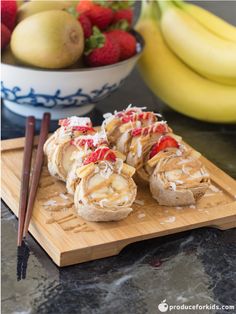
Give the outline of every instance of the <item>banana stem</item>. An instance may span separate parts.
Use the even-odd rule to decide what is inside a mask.
[[[168,0],[163,0],[165,1],[161,0],[157,0],[158,3],[162,14],[163,13],[172,5],[172,2]]]
[[[185,2],[182,0],[172,0],[172,1],[177,7],[182,8],[185,6]]]
[[[150,18],[152,19],[159,20],[161,15],[160,12],[160,10],[156,1],[151,0],[142,0],[142,5],[141,10],[140,19],[143,18]]]

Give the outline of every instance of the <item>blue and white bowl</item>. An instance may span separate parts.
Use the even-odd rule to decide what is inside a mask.
[[[56,70],[57,71],[32,68],[1,63],[2,78],[1,83],[1,96],[4,100],[4,105],[10,110],[22,116],[33,115],[40,120],[44,111],[50,112],[53,119],[58,119],[73,115],[84,115],[91,111],[97,102],[106,97],[118,88],[128,76],[134,67],[143,49],[144,45],[143,39],[138,33],[134,32],[137,42],[137,52],[133,57],[115,64],[101,67],[91,68]]]

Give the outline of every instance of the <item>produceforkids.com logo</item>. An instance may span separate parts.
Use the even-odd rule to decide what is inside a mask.
[[[235,313],[236,306],[232,305],[228,305],[210,304],[198,304],[200,303],[194,304],[179,304],[175,305],[171,304],[167,304],[166,299],[165,299],[161,301],[161,302],[158,306],[158,310],[162,313],[174,311],[185,311],[188,313],[191,311],[204,311],[202,310],[213,311],[221,310],[234,311],[231,313]]]
[[[166,303],[166,299],[165,299],[162,301],[161,302],[158,306],[159,311],[164,313],[165,312],[169,311],[168,310],[168,304]]]

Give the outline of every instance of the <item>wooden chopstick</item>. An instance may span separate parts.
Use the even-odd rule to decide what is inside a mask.
[[[25,237],[27,234],[30,221],[32,215],[33,207],[37,191],[40,178],[41,170],[42,170],[44,153],[43,152],[43,147],[46,140],[48,136],[50,120],[50,113],[45,113],[42,120],[40,132],[38,145],[36,155],[35,163],[32,175],[31,186],[30,188],[28,201],[25,220],[24,227],[23,236]]]
[[[21,185],[20,198],[19,211],[18,218],[19,216],[18,225],[18,229],[17,246],[21,246],[22,242],[24,223],[27,205],[28,192],[29,188],[30,171],[31,167],[31,162],[33,147],[34,134],[35,126],[35,119],[33,116],[29,116],[26,121],[25,143],[24,150],[23,165],[21,179]]]

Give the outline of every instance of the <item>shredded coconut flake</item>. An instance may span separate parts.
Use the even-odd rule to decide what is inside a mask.
[[[52,206],[56,204],[57,202],[54,200],[49,200],[42,205],[44,206]]]
[[[118,174],[120,174],[123,167],[123,160],[119,158],[117,158],[116,161],[115,166]]]
[[[139,111],[145,110],[148,108],[146,107],[138,107],[136,106],[132,107],[132,104],[128,104],[130,105],[124,110],[126,111],[130,109],[131,108],[132,108]]]
[[[101,161],[100,164],[100,165],[104,165],[104,168],[102,169],[100,169],[100,174],[103,178],[107,179],[111,176],[113,172],[113,168],[111,164],[108,162],[104,160],[105,161]]]
[[[187,159],[183,159],[178,162],[177,165],[179,165],[187,163],[193,159],[191,158]],[[182,152],[181,153],[182,155]]]
[[[100,208],[101,206],[103,208],[105,204],[106,202],[107,204],[107,199],[103,199],[99,201]]]
[[[109,118],[113,116],[112,113],[108,112],[110,113],[107,113],[103,114],[103,118],[105,119]]]
[[[139,200],[137,199],[133,202],[136,204],[143,206],[144,205],[144,201],[143,200]]]
[[[211,196],[215,196],[215,193],[205,193],[204,196],[207,197]]]
[[[71,116],[73,117],[68,118],[69,120],[69,125],[70,127],[75,126],[89,126],[91,125],[91,121],[90,118],[86,117],[81,118],[83,117]]]
[[[160,223],[160,224],[169,223],[174,223],[176,221],[176,217],[174,216],[169,216],[167,219],[161,222]]]
[[[215,193],[219,192],[223,192],[215,186],[214,185],[210,185],[209,187],[211,191],[215,192]]]
[[[182,156],[182,151],[179,149],[176,150],[176,155],[178,156]],[[178,162],[178,164],[179,164],[179,163]]]
[[[185,183],[181,180],[175,180],[175,183],[180,184],[182,184]]]
[[[197,207],[194,205],[190,205],[189,208],[194,209]]]
[[[68,198],[65,194],[61,193],[59,195],[62,199],[67,200]]]
[[[145,217],[146,215],[144,213],[140,213],[139,215],[138,213],[138,218],[141,219]]]
[[[137,142],[137,155],[139,159],[142,155],[142,146],[139,140]]]
[[[173,182],[171,182],[169,183],[171,188],[172,188],[173,191],[176,191],[176,184]]]

